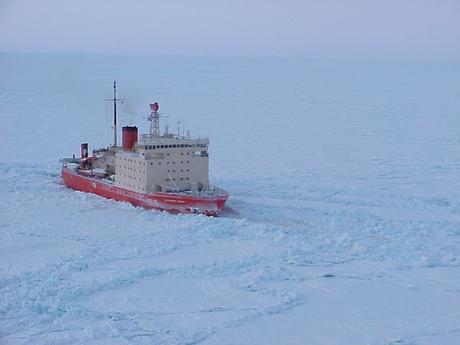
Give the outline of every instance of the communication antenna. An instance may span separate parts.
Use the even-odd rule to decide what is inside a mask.
[[[179,119],[177,122],[177,136],[179,139],[180,135],[181,124],[183,124]]]
[[[113,147],[117,147],[117,102],[123,103],[124,101],[125,100],[116,98],[116,81],[114,81],[113,86],[113,98],[111,99],[106,99],[105,101],[109,102],[113,102],[113,109],[114,113],[113,118],[113,131],[114,129],[113,138],[114,142],[113,143]]]

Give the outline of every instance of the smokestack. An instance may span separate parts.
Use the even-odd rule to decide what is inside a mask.
[[[82,143],[81,146],[81,156],[82,160],[83,158],[87,158],[88,156],[88,143]]]
[[[135,144],[138,140],[138,128],[135,126],[126,126],[122,127],[122,145],[123,149],[128,150],[132,150]]]

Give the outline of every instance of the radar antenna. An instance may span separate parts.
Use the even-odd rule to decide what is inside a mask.
[[[152,104],[150,104],[150,108],[151,112],[149,117],[146,119],[151,122],[150,123],[150,132],[149,134],[154,137],[159,137],[160,135],[160,113],[158,112],[159,108],[159,104],[156,102]]]

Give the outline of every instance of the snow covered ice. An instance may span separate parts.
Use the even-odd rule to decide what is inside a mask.
[[[2,54],[0,62],[0,344],[456,344],[460,344],[460,67],[459,63],[332,61],[289,59],[168,58],[131,56],[26,55]],[[59,176],[59,158],[78,154],[80,142],[90,142],[90,150],[111,143],[111,108],[103,102],[110,96],[113,79],[118,81],[120,97],[127,99],[120,109],[120,124],[138,124],[145,133],[147,104],[158,101],[172,128],[178,119],[195,135],[210,135],[211,177],[231,194],[225,214],[217,219],[196,215],[175,215],[143,209],[64,188]]]

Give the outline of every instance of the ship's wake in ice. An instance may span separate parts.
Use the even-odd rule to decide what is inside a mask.
[[[67,189],[59,182],[58,167],[21,164],[2,164],[2,194],[11,196],[2,200],[2,239],[1,288],[2,336],[5,343],[101,342],[122,343],[212,343],[231,338],[237,343],[244,343],[250,338],[264,340],[269,336],[276,342],[288,341],[290,331],[302,340],[311,338],[311,328],[320,334],[324,322],[338,324],[334,336],[337,342],[344,336],[358,340],[380,338],[402,343],[436,339],[456,339],[459,331],[455,304],[460,294],[458,205],[452,200],[399,200],[395,206],[391,196],[353,195],[353,191],[309,190],[310,196],[287,198],[233,196],[230,217],[216,218],[192,215],[177,216],[142,209]],[[424,323],[425,332],[419,332],[418,322]],[[297,324],[299,329],[289,330]]]

